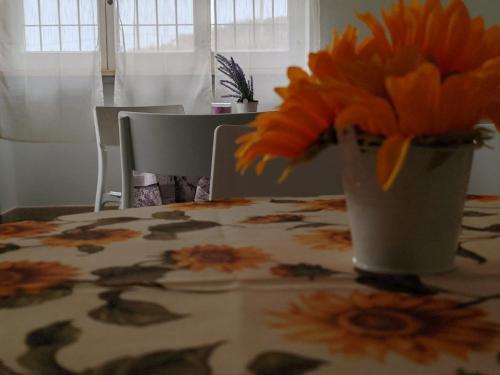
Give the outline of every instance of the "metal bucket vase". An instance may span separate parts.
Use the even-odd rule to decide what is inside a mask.
[[[236,105],[236,113],[240,113],[257,112],[258,105],[259,101],[246,101],[242,102],[237,102]]]
[[[359,269],[378,273],[429,275],[453,270],[461,226],[464,203],[471,168],[474,145],[470,144],[444,147],[424,146],[411,146],[405,163],[393,186],[386,192],[382,191],[377,181],[376,172],[376,163],[379,146],[360,146],[353,131],[346,131],[339,135],[343,172],[343,181],[347,202],[354,254],[353,259],[354,266]]]

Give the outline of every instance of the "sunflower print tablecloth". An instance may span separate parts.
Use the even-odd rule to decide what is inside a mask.
[[[351,262],[351,242],[344,199],[338,195],[296,199],[242,199],[216,202],[179,204],[62,217],[52,222],[21,222],[0,225],[0,374],[256,374],[420,374],[481,375],[500,374],[500,197],[469,196],[466,206],[456,268],[453,272],[431,277],[373,275],[354,271]]]

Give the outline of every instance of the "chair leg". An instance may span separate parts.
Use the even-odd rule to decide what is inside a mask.
[[[95,203],[94,208],[94,212],[99,212],[104,206],[103,200],[104,192],[105,181],[104,180],[104,176],[106,172],[106,165],[107,160],[106,156],[106,152],[101,145],[98,145],[98,168],[97,183]]]

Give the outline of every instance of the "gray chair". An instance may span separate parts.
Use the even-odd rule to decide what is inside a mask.
[[[182,105],[166,105],[164,106],[130,107],[120,107],[98,106],[94,108],[94,122],[97,145],[98,165],[98,172],[96,194],[94,210],[96,212],[100,211],[106,203],[111,202],[119,203],[121,198],[121,192],[109,191],[105,192],[106,186],[106,173],[108,161],[107,154],[110,149],[119,145],[118,113],[122,111],[158,113],[184,114],[184,109]]]
[[[120,152],[122,168],[122,197],[121,208],[128,208],[132,206],[132,196],[133,188],[132,184],[133,170],[141,170],[164,175],[195,176],[210,176],[214,132],[215,128],[223,123],[247,124],[254,120],[257,113],[208,115],[176,115],[145,113],[120,112],[119,117],[120,141]]]
[[[215,131],[211,171],[210,200],[214,200],[227,198],[269,196],[278,197],[288,196],[293,197],[317,195],[338,194],[343,193],[340,165],[340,152],[334,145],[322,151],[315,159],[297,166],[283,183],[277,182],[288,161],[283,158],[274,159],[268,163],[262,175],[256,175],[253,168],[242,175],[234,169],[236,163],[234,155],[238,146],[234,143],[237,138],[252,130],[246,127],[231,125],[221,125]]]

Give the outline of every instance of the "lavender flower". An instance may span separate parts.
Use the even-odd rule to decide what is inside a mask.
[[[243,102],[245,99],[250,102],[255,101],[253,96],[254,94],[253,78],[251,75],[249,80],[247,80],[245,74],[240,65],[236,63],[231,56],[229,60],[224,56],[220,54],[216,54],[216,60],[220,65],[217,69],[223,74],[227,76],[229,80],[226,79],[220,80],[220,84],[229,90],[232,93],[221,97],[230,97],[237,98],[237,102]]]

